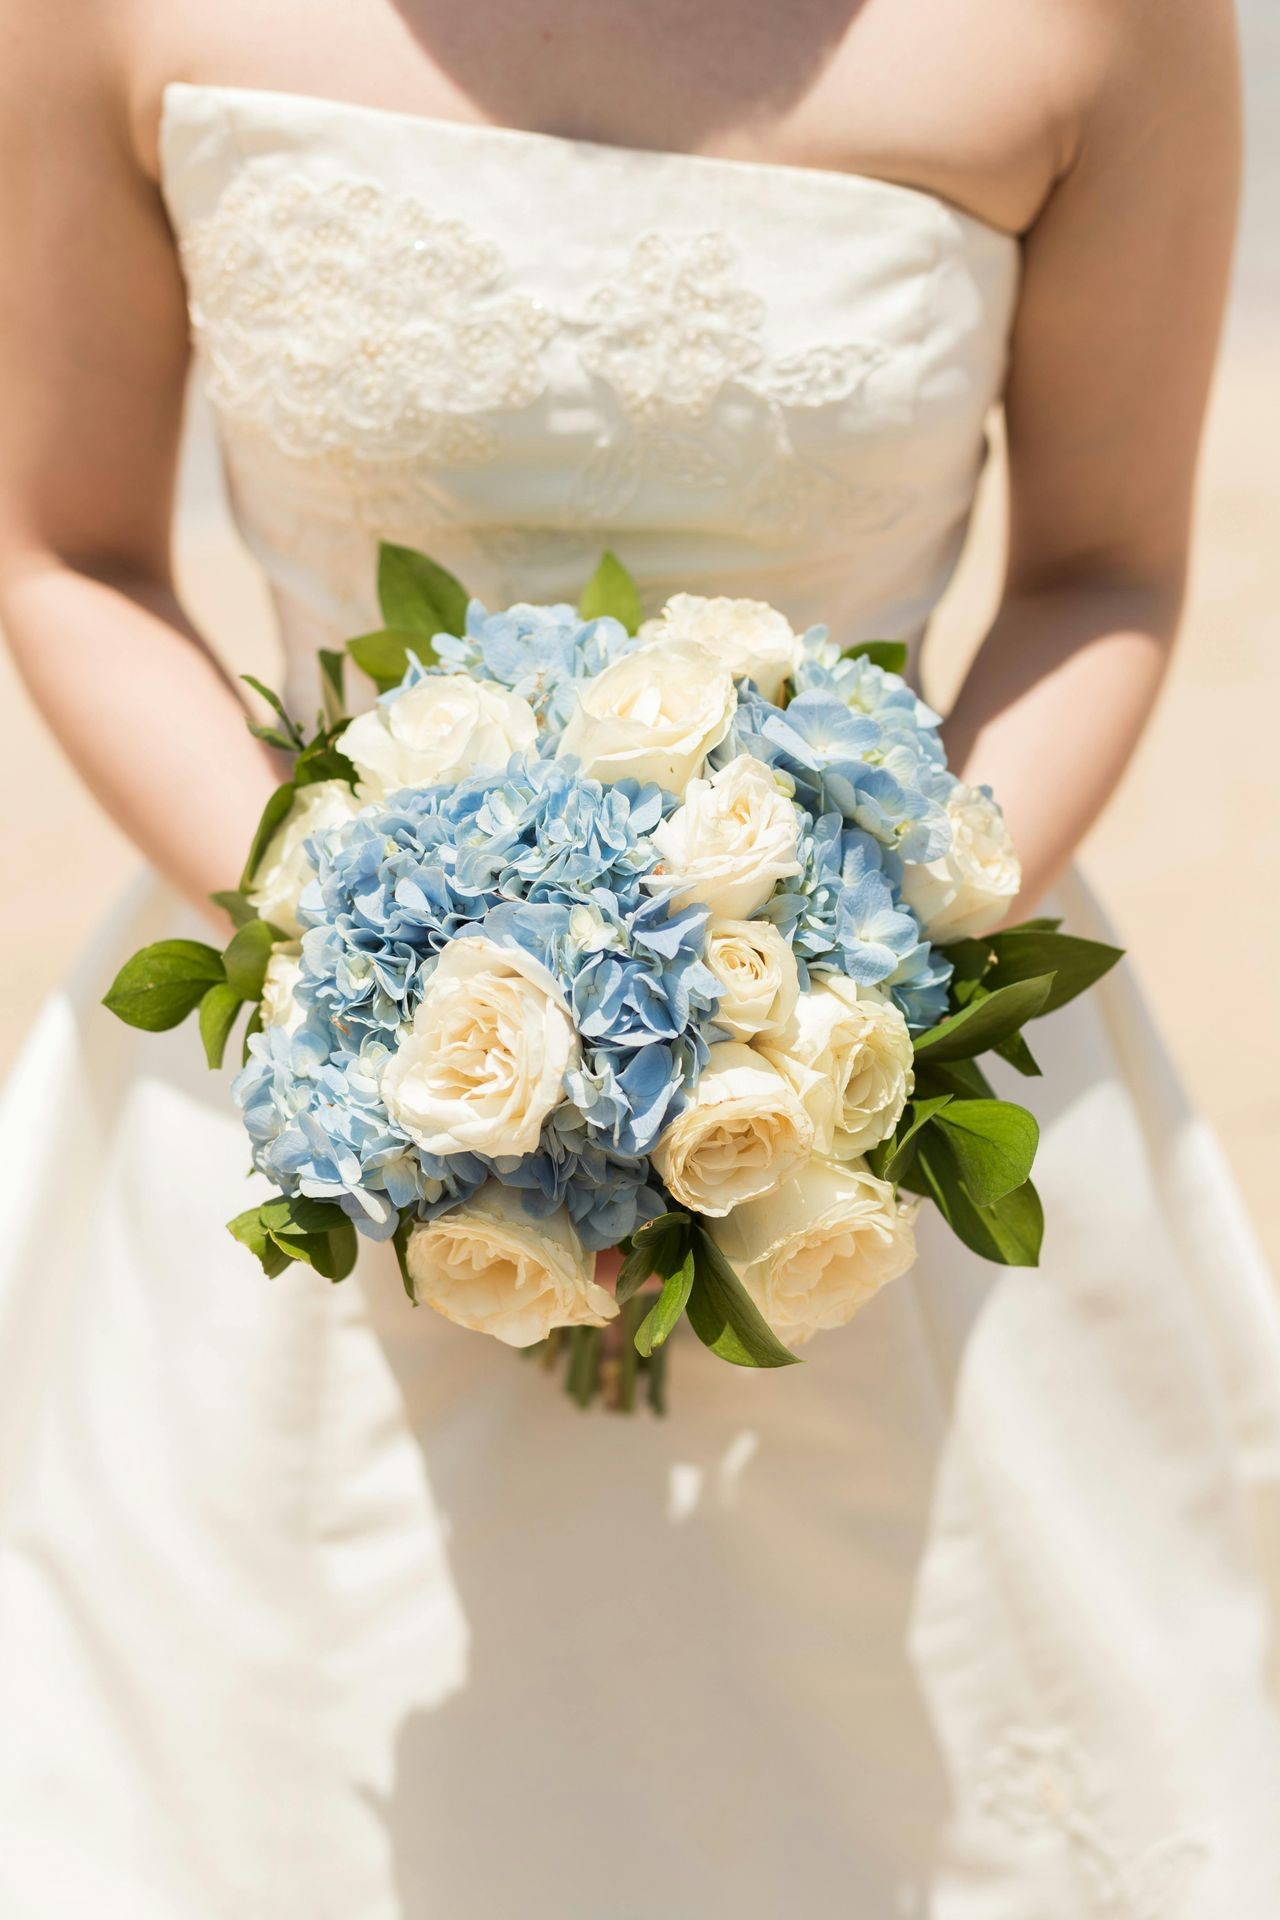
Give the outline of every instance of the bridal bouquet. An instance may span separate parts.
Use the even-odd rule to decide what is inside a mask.
[[[297,1260],[338,1281],[353,1268],[358,1235],[393,1243],[407,1295],[460,1325],[566,1362],[575,1398],[663,1404],[663,1346],[680,1319],[722,1359],[757,1368],[792,1363],[796,1346],[841,1324],[914,1261],[913,1216],[931,1202],[965,1246],[1006,1265],[1036,1263],[1044,1219],[1030,1176],[1038,1132],[1030,1112],[995,1095],[977,1060],[991,1051],[1026,1076],[1040,1072],[1023,1030],[1095,981],[1119,955],[1038,920],[999,934],[1021,876],[997,803],[948,773],[935,715],[901,678],[906,649],[889,642],[842,647],[820,627],[800,635],[769,605],[678,594],[645,623],[630,576],[607,554],[578,604],[487,610],[423,554],[384,546],[378,576],[384,627],[346,650],[380,693],[370,710],[346,717],[342,654],[321,655],[327,709],[309,739],[264,687],[280,723],[254,729],[292,759],[292,775],[269,800],[237,892],[217,896],[238,927],[225,952],[189,940],[160,941],[125,964],[105,1003],[131,1025],[160,1030],[196,1012],[210,1066],[218,1066],[241,1009],[250,1009],[242,1069],[233,1086],[259,1168],[279,1194],[229,1223],[271,1276]],[[597,1254],[623,1252],[615,1287],[600,1284]]]

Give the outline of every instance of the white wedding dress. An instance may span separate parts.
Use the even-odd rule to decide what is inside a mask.
[[[385,1249],[334,1289],[299,1268],[270,1284],[222,1227],[252,1192],[240,1124],[189,1029],[155,1039],[119,1027],[96,1003],[124,952],[178,923],[172,902],[150,888],[48,1007],[7,1091],[0,1156],[0,1403],[5,1551],[0,1603],[0,1912],[6,1920],[770,1920],[1273,1920],[1280,1911],[1280,1736],[1272,1659],[1280,1521],[1280,1313],[1216,1148],[1184,1104],[1125,970],[1039,1030],[1046,1079],[1022,1086],[1046,1126],[1039,1176],[1050,1225],[1039,1271],[993,1270],[926,1225],[919,1268],[784,1375],[741,1373],[677,1337],[668,1420],[581,1415],[535,1365],[408,1305]],[[429,549],[490,603],[571,596],[608,543],[655,602],[676,587],[762,596],[847,638],[920,635],[958,553],[1001,380],[1019,272],[1016,242],[925,193],[857,176],[609,148],[248,90],[175,85],[166,96],[163,172],[240,525],[275,589],[295,709],[313,706],[316,649],[375,624],[371,572],[380,534]]]

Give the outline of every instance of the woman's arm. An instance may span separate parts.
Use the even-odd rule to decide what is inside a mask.
[[[946,725],[950,759],[968,781],[991,783],[1004,808],[1025,869],[1020,915],[1049,887],[1113,792],[1148,718],[1169,658],[1184,594],[1198,445],[1228,279],[1238,186],[1239,113],[1234,25],[1228,0],[1126,0],[1099,10],[1101,30],[1074,81],[1084,105],[1067,107],[1073,149],[1059,183],[1028,238],[1007,401],[1011,502],[1010,557],[1005,599]]]
[[[117,10],[83,0],[48,0],[38,8],[0,0],[0,617],[24,680],[74,766],[112,818],[188,898],[208,909],[208,892],[233,885],[274,774],[268,752],[246,732],[242,704],[179,610],[170,579],[169,528],[187,360],[187,330],[181,281],[159,195],[134,159],[121,63],[109,29]]]

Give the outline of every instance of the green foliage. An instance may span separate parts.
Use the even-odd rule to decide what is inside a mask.
[[[345,713],[345,695],[344,682],[345,656],[340,650],[319,649],[318,658],[325,718],[330,729],[341,722]]]
[[[374,683],[381,694],[399,686],[409,668],[409,655],[412,651],[426,667],[437,662],[437,656],[430,637],[409,630],[387,628],[360,636],[347,642],[347,650],[354,662]]]
[[[243,1002],[240,996],[232,986],[225,982],[216,982],[207,989],[199,1004],[199,1029],[209,1069],[215,1070],[221,1067],[230,1032]]]
[[[1010,1102],[989,1099],[951,1100],[933,1118],[950,1148],[965,1190],[977,1207],[992,1206],[1029,1179],[1038,1144],[1039,1130],[1036,1120],[1027,1110]]]
[[[259,918],[247,922],[237,930],[223,954],[226,981],[241,1000],[257,1001],[261,998],[266,970],[273,945],[287,937],[278,929]]]
[[[702,1226],[695,1229],[693,1244],[694,1274],[686,1312],[691,1327],[702,1343],[724,1360],[745,1367],[780,1367],[798,1363],[798,1356],[786,1349],[768,1326],[738,1276]]]
[[[584,589],[579,602],[579,611],[585,621],[610,616],[617,620],[632,634],[636,633],[643,619],[643,609],[639,593],[632,575],[610,550],[605,550],[597,567]]]
[[[997,989],[975,999],[940,1024],[917,1038],[914,1044],[915,1058],[931,1065],[969,1059],[998,1045],[1043,1009],[1052,985],[1052,976],[1036,976]]]
[[[655,1349],[663,1345],[685,1311],[694,1282],[695,1256],[692,1248],[666,1279],[657,1301],[642,1321],[634,1336],[634,1347],[639,1354],[648,1358]]]
[[[407,1211],[400,1216],[392,1241],[404,1292],[411,1305],[418,1306],[416,1288],[410,1273],[407,1260],[408,1241],[414,1222]]]
[[[252,841],[240,882],[240,891],[246,893],[251,889],[257,868],[271,840],[289,814],[296,795],[295,783],[291,780],[274,789],[267,801]]]
[[[916,1138],[920,1132],[954,1097],[949,1091],[934,1096],[914,1099],[905,1109],[894,1134],[877,1146],[867,1157],[872,1170],[877,1176],[897,1184],[905,1178],[914,1159]]]
[[[249,1043],[252,1037],[263,1031],[264,1024],[260,1005],[255,1005],[252,1010],[244,1032],[241,1056],[242,1064],[246,1064],[250,1056]]]
[[[975,1204],[966,1189],[948,1141],[934,1127],[920,1141],[910,1186],[933,1200],[956,1236],[975,1253],[999,1265],[1038,1266],[1044,1227],[1043,1210],[1036,1190],[1029,1179],[989,1207]]]
[[[210,899],[225,912],[232,921],[234,926],[239,927],[256,917],[256,912],[242,890],[223,890],[209,895]]]
[[[386,628],[429,639],[437,634],[461,635],[465,629],[468,592],[452,574],[419,551],[385,542],[380,545],[378,563],[378,599]]]
[[[881,640],[860,643],[844,650],[842,658],[865,658],[885,671],[901,676],[905,673],[909,649],[905,642]]]
[[[322,1276],[336,1282],[348,1276],[355,1264],[358,1247],[354,1226],[338,1206],[301,1197],[279,1197],[243,1213],[227,1224],[229,1233],[258,1257],[269,1277],[275,1277],[291,1259],[311,1266]]]
[[[640,1228],[633,1236],[617,1280],[616,1294],[619,1304],[626,1303],[653,1275],[666,1280],[682,1263],[692,1244],[693,1223],[687,1213],[670,1211]]]
[[[1052,1013],[1096,984],[1123,956],[1123,950],[1111,945],[1062,934],[1051,928],[1028,926],[993,935],[987,943],[996,958],[983,984],[998,989],[1039,976],[1052,975],[1052,987],[1038,1017]]]
[[[191,940],[173,939],[154,943],[134,954],[120,969],[102,1004],[128,1025],[151,1032],[174,1028],[199,1006],[209,987],[225,977],[222,958],[212,946]]]

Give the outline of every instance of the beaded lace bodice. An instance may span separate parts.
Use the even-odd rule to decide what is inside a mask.
[[[426,547],[491,602],[572,595],[606,544],[615,547],[655,602],[674,587],[765,596],[801,623],[822,616],[851,637],[917,635],[947,580],[962,538],[985,448],[984,419],[1000,388],[1017,277],[1016,242],[927,194],[860,176],[609,147],[244,89],[175,85],[166,90],[162,176],[188,279],[193,330],[218,423],[234,510],[276,593],[296,687],[319,643],[374,623],[373,556],[379,537]]]

